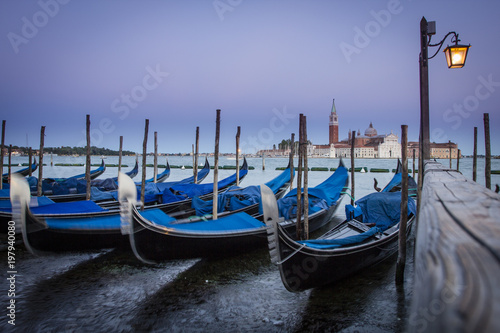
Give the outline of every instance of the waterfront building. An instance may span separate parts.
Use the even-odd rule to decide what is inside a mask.
[[[440,143],[430,142],[430,159],[450,159],[450,149],[451,151],[451,158],[456,159],[458,154],[458,144],[449,141],[448,143]],[[413,158],[413,150],[415,150],[415,157],[418,158],[419,154],[419,142],[408,142],[408,148],[407,153],[409,158]]]

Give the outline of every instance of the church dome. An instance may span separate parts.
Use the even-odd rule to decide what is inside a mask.
[[[364,135],[368,137],[372,137],[377,136],[377,132],[375,128],[374,129],[371,121],[369,126],[365,131]]]

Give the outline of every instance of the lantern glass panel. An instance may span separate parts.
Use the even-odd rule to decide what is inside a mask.
[[[465,64],[469,46],[457,45],[453,46],[449,46],[444,50],[446,57],[447,64],[449,68],[462,68]]]

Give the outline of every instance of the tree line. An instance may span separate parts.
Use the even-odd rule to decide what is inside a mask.
[[[279,143],[278,144],[278,149],[283,150],[290,149],[291,145],[291,139],[284,139]],[[299,142],[296,139],[294,142],[294,150],[297,151],[298,151]],[[307,144],[311,144],[313,143],[309,140],[307,140]]]
[[[64,146],[60,147],[44,147],[44,153],[55,154],[60,156],[81,155],[86,155],[87,151],[87,147],[75,147]],[[112,150],[105,148],[99,148],[91,145],[91,155],[116,156],[120,153],[118,151]],[[23,147],[13,146],[12,149],[26,155],[30,152],[28,147]],[[124,150],[123,149],[122,154],[125,155],[135,155],[135,152]],[[38,152],[38,150],[33,150],[32,149],[33,153]]]

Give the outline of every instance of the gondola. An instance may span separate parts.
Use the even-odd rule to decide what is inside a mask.
[[[121,231],[120,206],[109,210],[102,207],[92,201],[83,201],[56,203],[40,207],[30,208],[28,199],[22,215],[13,214],[15,221],[22,221],[23,239],[26,243],[26,247],[32,252],[79,250],[106,248],[128,246],[128,238],[122,236]],[[174,210],[175,202],[145,207],[145,211],[163,209],[170,211]],[[235,179],[235,174],[220,181],[221,186]],[[14,201],[19,200],[19,194],[12,192],[12,207],[16,207]],[[132,183],[135,198],[137,198],[137,186],[128,178]],[[240,170],[244,178],[248,169],[248,164],[244,170]],[[28,185],[18,178],[14,183]]]
[[[83,173],[81,174],[77,174],[77,175],[65,178],[44,178],[44,181],[51,182],[62,182],[66,181],[70,179],[80,180],[84,180],[86,175]],[[95,179],[104,173],[106,169],[106,166],[104,161],[102,158],[102,161],[99,167],[95,169],[90,171],[90,176],[91,180]]]
[[[42,182],[42,188],[45,193],[43,195],[48,194],[52,196],[51,200],[58,201],[59,197],[62,201],[79,200],[85,198],[85,194],[79,194],[63,195],[59,196],[55,195],[52,195],[52,191],[51,187],[55,186],[60,188],[59,184],[64,184],[63,187],[67,184],[74,184],[75,187],[77,182],[85,179],[85,174],[80,174],[66,178],[44,178]],[[90,175],[91,179],[95,179],[106,171],[106,167],[103,159],[101,165],[94,170],[90,170]],[[38,179],[33,176],[28,178],[28,182],[30,185],[30,189],[33,196],[37,194]],[[9,200],[10,194],[8,188],[0,193],[0,200]],[[22,176],[28,175],[29,171],[23,169],[21,173],[17,173]]]
[[[122,219],[125,225],[129,225],[130,241],[135,254],[142,261],[148,263],[174,258],[208,257],[232,254],[265,245],[266,241],[266,226],[263,220],[263,216],[260,212],[253,215],[246,212],[234,211],[215,220],[209,217],[204,220],[180,220],[158,211],[139,212],[135,206],[129,202],[123,202]],[[322,183],[314,188],[316,191],[310,189],[309,200],[310,211],[309,218],[309,226],[311,230],[315,230],[328,222],[334,214],[342,199],[348,183],[347,171],[341,162],[335,173]],[[278,200],[282,203],[282,212],[291,213],[294,204],[293,199],[296,195],[295,190]],[[281,223],[288,229],[295,230],[296,218],[292,213]],[[260,190],[269,187],[260,185]],[[269,190],[271,196],[275,197],[273,191]]]
[[[374,265],[389,257],[397,251],[398,247],[401,195],[400,191],[390,191],[392,187],[386,187],[385,191],[372,193],[356,201],[357,207],[346,206],[346,220],[321,236],[312,240],[298,241],[291,238],[279,223],[272,222],[277,219],[272,217],[276,208],[276,204],[266,205],[265,218],[269,217],[268,242],[272,262],[277,264],[283,284],[287,290],[295,292],[331,284],[347,277],[361,270]],[[416,209],[414,200],[410,197],[408,204],[408,213],[407,232],[410,233],[415,219]],[[397,183],[394,177],[389,184]]]
[[[29,173],[29,165],[28,167],[12,172],[24,177],[28,175]],[[9,172],[2,174],[2,179],[4,183],[8,183]],[[31,171],[33,172],[37,169],[38,165],[38,164],[35,157],[33,164],[32,162]]]
[[[156,183],[160,183],[165,181],[170,175],[170,166],[168,162],[168,160],[165,169],[162,173],[158,174],[156,178]],[[155,182],[154,176],[150,178],[145,180],[145,183],[151,183]],[[136,182],[134,183],[139,186],[143,183],[141,182]]]

